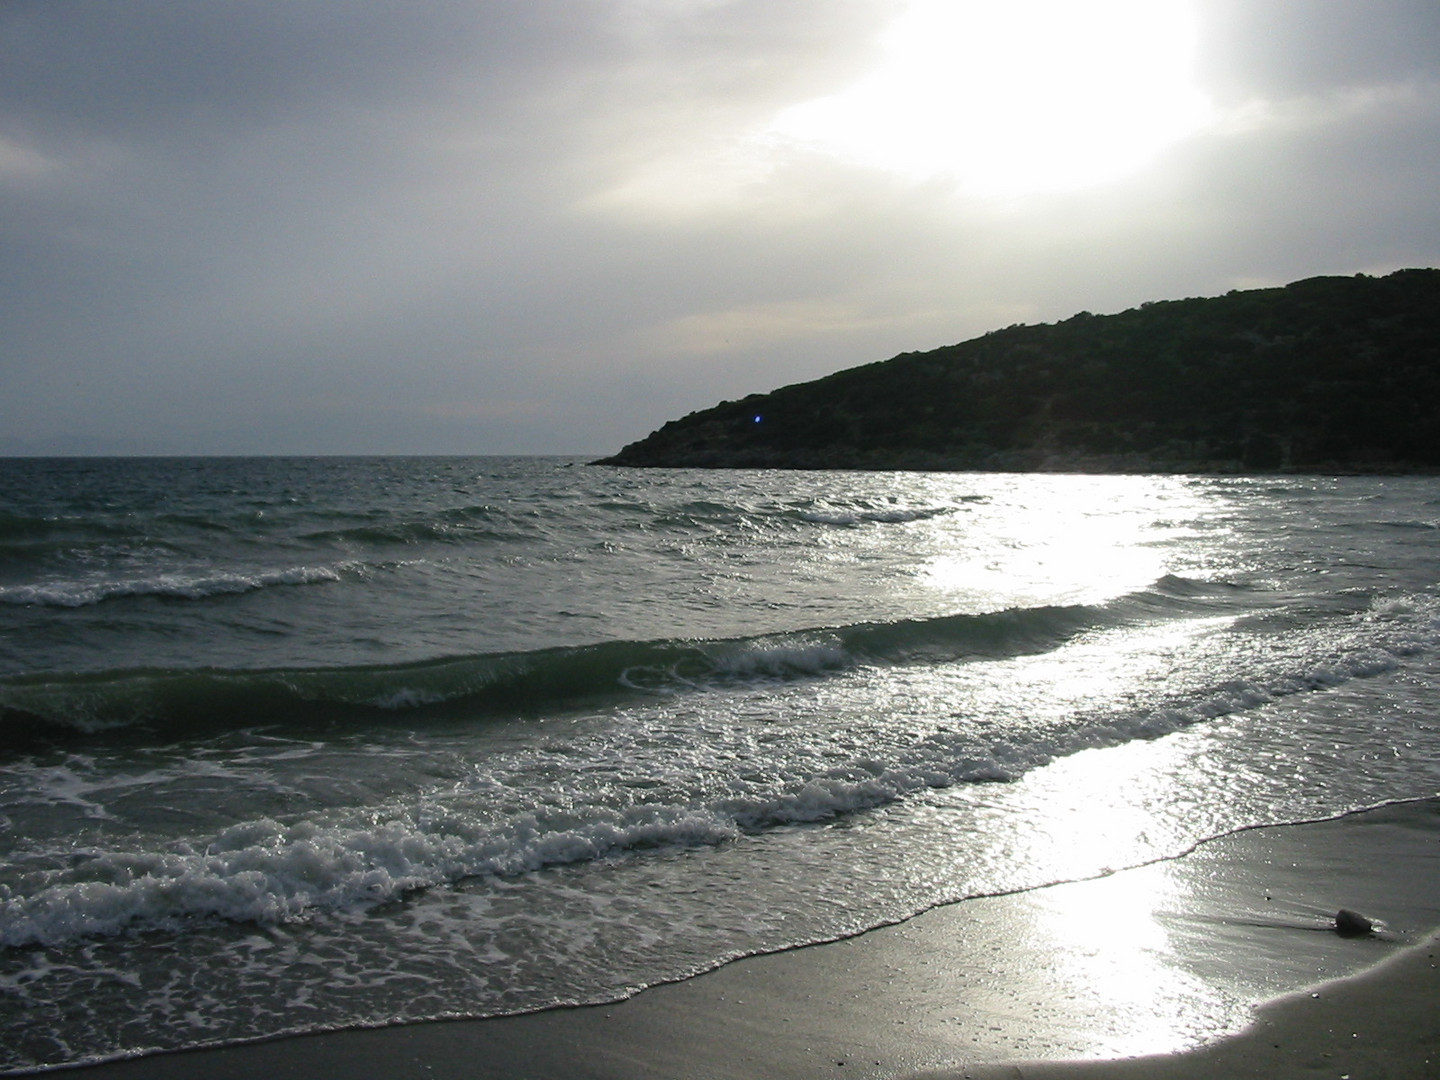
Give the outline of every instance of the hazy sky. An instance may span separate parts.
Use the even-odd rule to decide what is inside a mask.
[[[4,0],[0,5],[0,452],[609,453],[675,416],[731,398],[1002,327],[1306,277],[1440,264],[1440,10],[1433,0],[475,0]]]

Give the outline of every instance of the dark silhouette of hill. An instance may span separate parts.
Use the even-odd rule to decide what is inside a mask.
[[[1440,269],[1409,269],[1381,277],[1316,277],[1278,288],[1231,292],[1221,297],[1155,302],[1106,317],[1083,312],[1057,324],[1011,326],[953,346],[899,356],[699,411],[672,422],[597,464],[678,467],[1100,471],[1339,472],[1440,471]]]

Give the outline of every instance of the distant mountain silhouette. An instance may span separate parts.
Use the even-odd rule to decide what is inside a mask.
[[[674,421],[596,464],[671,467],[1137,472],[1440,472],[1440,269],[1409,269],[1381,277],[1316,277],[1278,288],[1230,292],[1224,296],[1148,303],[1115,315],[1078,314],[1057,324],[1011,326],[959,344],[894,358],[715,406]]]

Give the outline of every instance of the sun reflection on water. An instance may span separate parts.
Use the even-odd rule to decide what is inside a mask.
[[[1184,850],[1187,840],[1158,824],[1154,809],[1176,798],[1172,778],[1195,751],[1191,739],[1174,738],[1078,753],[1026,778],[1032,803],[1044,810],[1043,824],[1017,840],[1016,857],[1054,868],[1058,880],[1097,875],[1062,887],[1038,890],[1028,896],[1029,932],[1052,962],[1044,976],[1077,1012],[1087,1014],[1084,1027],[1093,1041],[1092,1056],[1128,1056],[1185,1050],[1237,1026],[1236,1005],[1183,965],[1166,922],[1195,905],[1171,861],[1149,861]]]
[[[1030,606],[1036,604],[1094,603],[1145,587],[1176,568],[1170,564],[1184,559],[1189,531],[1170,520],[1203,515],[1204,508],[1190,503],[1186,492],[1169,477],[1072,477],[1048,486],[1028,484],[1024,502],[1002,486],[976,513],[975,527],[949,537],[952,545],[934,552],[919,575],[924,586],[981,607]]]

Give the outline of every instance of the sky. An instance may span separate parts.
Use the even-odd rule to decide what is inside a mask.
[[[1440,5],[1431,0],[434,0],[0,0],[0,454],[609,453],[692,410],[909,351],[941,347],[1000,327],[1330,275],[1440,264]]]

